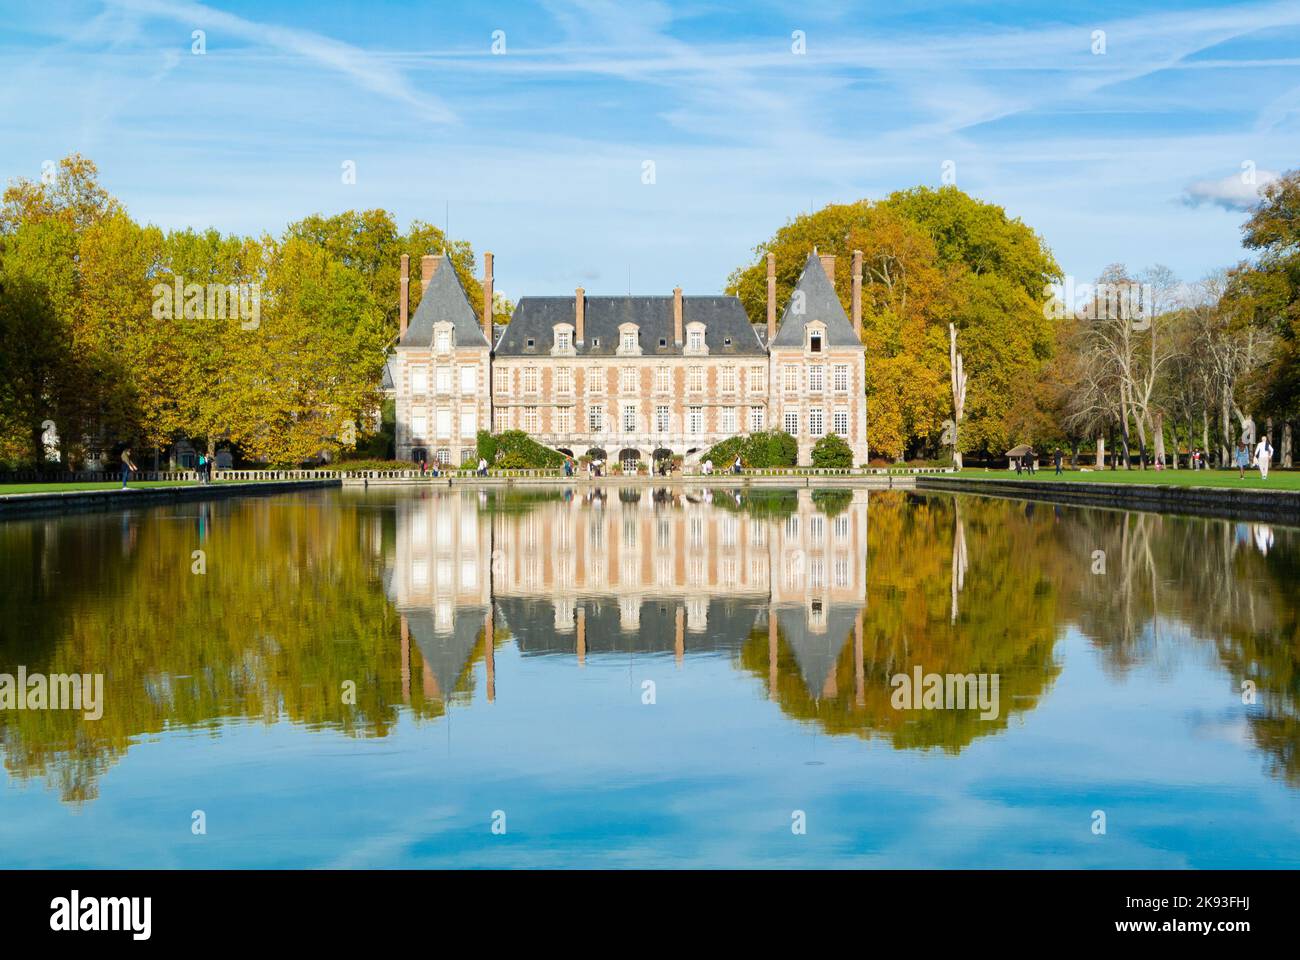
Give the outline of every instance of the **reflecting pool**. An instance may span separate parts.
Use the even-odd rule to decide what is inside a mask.
[[[0,524],[0,683],[11,677],[0,717],[0,866],[206,867],[475,866],[1300,867],[1300,529],[906,491],[692,488],[427,488],[317,491]],[[102,716],[16,701],[19,670],[28,678],[102,674]]]

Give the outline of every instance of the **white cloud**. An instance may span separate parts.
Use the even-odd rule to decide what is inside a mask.
[[[1182,197],[1183,203],[1188,206],[1214,205],[1229,211],[1246,211],[1258,202],[1260,189],[1279,176],[1277,172],[1262,170],[1253,170],[1253,176],[1248,176],[1246,172],[1231,174],[1220,179],[1205,179],[1196,181],[1185,187]]]

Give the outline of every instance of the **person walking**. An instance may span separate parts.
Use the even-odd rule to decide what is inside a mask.
[[[1062,475],[1063,452],[1058,446],[1055,450],[1054,455],[1055,475]]]
[[[1239,479],[1244,479],[1246,469],[1250,466],[1250,453],[1246,443],[1243,441],[1239,441],[1235,454],[1235,458],[1239,471]]]
[[[127,489],[127,482],[130,474],[136,472],[137,468],[131,458],[131,452],[129,448],[125,448],[121,454],[121,473],[122,489]]]
[[[478,461],[478,468],[477,472],[480,477],[487,477],[487,463],[484,457],[480,457]]]
[[[742,471],[742,461],[740,455],[737,455],[733,467],[733,473],[738,476]]]
[[[1269,468],[1273,454],[1273,449],[1269,443],[1267,435],[1263,435],[1256,447],[1255,452],[1255,459],[1261,475],[1261,479],[1267,480]]]
[[[198,468],[196,472],[196,478],[199,483],[206,483],[206,454],[200,453],[198,460]]]

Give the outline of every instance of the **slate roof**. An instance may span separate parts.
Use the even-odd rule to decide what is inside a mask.
[[[825,630],[814,632],[808,621],[808,614],[804,605],[776,605],[775,612],[780,634],[793,654],[806,688],[814,699],[820,699],[827,679],[835,667],[849,637],[853,632],[861,605],[833,603],[827,605]]]
[[[674,343],[673,296],[585,296],[584,344],[575,346],[577,356],[616,356],[619,343],[619,325],[630,322],[638,324],[642,356],[681,356],[684,350]],[[699,321],[705,324],[705,341],[710,356],[763,356],[765,351],[738,298],[731,296],[685,296],[683,300],[683,337],[688,324]],[[575,296],[562,297],[522,297],[516,306],[510,322],[496,344],[496,356],[549,355],[553,345],[553,326],[560,323],[575,324]],[[531,348],[527,345],[530,338],[535,342]]]
[[[802,314],[794,315],[792,311],[797,299],[793,295],[787,303],[772,344],[776,347],[802,347],[805,341],[804,328],[808,322],[819,320],[827,325],[826,345],[830,347],[863,346],[841,304],[833,286],[815,253],[809,255],[795,289],[804,293]]]
[[[434,323],[449,321],[454,325],[455,346],[487,346],[478,317],[470,304],[448,255],[444,252],[427,289],[423,293],[418,307],[408,326],[406,334],[399,340],[399,346],[427,347],[432,345]]]
[[[484,627],[487,606],[469,606],[456,608],[451,631],[439,631],[435,625],[435,615],[431,609],[411,608],[400,609],[407,619],[411,637],[436,678],[441,698],[447,701],[456,693],[456,685],[468,665],[479,635]]]
[[[639,630],[623,630],[619,604],[614,601],[578,600],[577,605],[585,610],[586,655],[639,653],[666,654],[675,651],[677,597],[642,599],[640,606]],[[554,626],[554,607],[551,601],[522,598],[497,597],[496,608],[509,628],[521,656],[573,655],[576,649],[576,627],[561,633]],[[700,633],[685,631],[684,648],[687,654],[738,652],[754,629],[762,608],[753,602],[712,599],[708,604],[706,630]]]
[[[380,390],[387,392],[395,390],[395,383],[391,366],[392,360],[391,357],[385,361],[382,373]]]

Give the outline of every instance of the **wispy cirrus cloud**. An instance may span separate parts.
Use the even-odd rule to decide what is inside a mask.
[[[176,22],[207,31],[217,30],[255,45],[265,45],[326,67],[348,78],[362,88],[413,108],[425,120],[437,123],[454,123],[457,115],[436,95],[414,89],[400,70],[384,59],[362,48],[310,31],[250,20],[201,3],[166,0],[108,0],[112,6],[139,15]]]

